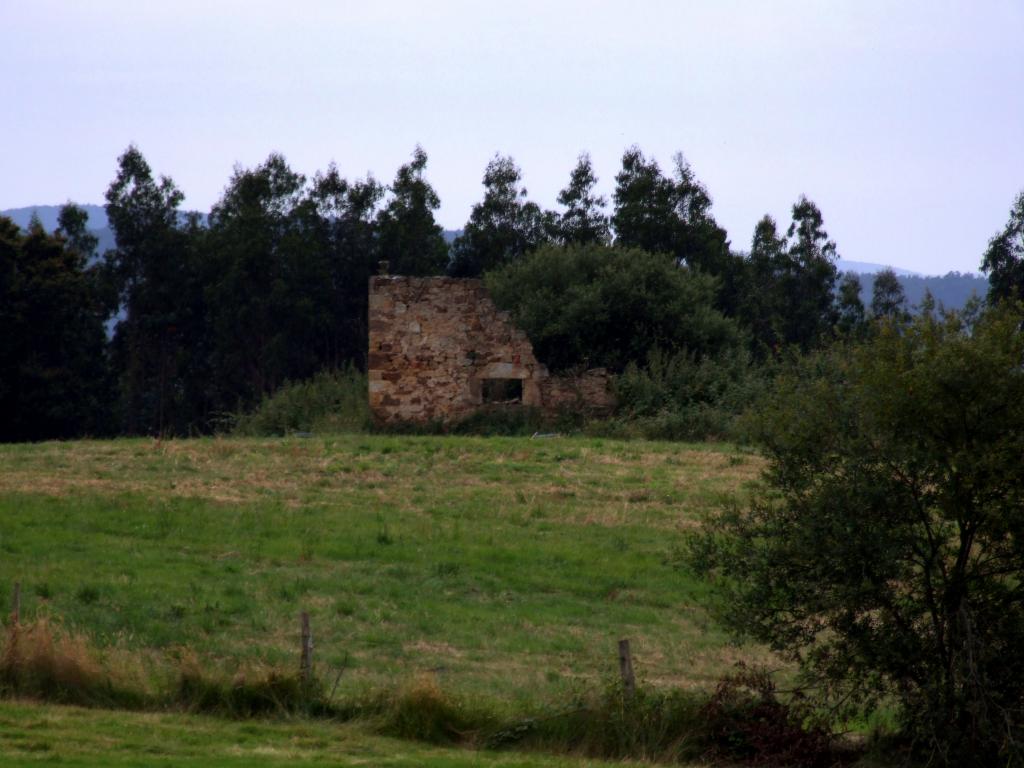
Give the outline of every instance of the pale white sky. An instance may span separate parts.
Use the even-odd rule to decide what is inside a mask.
[[[57,0],[0,0],[3,40],[0,52],[0,209],[63,202],[101,203],[120,151],[135,141],[157,172],[172,176],[186,194],[186,207],[205,210],[218,198],[235,164],[255,165],[276,149],[298,170],[310,174],[333,161],[351,178],[371,172],[386,183],[419,142],[431,156],[427,174],[443,199],[438,221],[448,228],[461,227],[481,193],[482,168],[495,153],[511,154],[523,170],[531,198],[551,208],[580,151],[589,151],[609,197],[623,149],[634,142],[669,169],[673,152],[683,151],[714,197],[714,212],[736,248],[747,249],[756,220],[766,212],[785,223],[790,205],[803,192],[817,202],[844,259],[887,263],[927,273],[976,270],[988,238],[1004,225],[1013,196],[1024,187],[1024,3],[1019,0],[771,0],[507,2],[328,2]]]

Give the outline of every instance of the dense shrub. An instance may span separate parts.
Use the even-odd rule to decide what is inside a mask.
[[[614,383],[618,402],[618,419],[603,427],[611,435],[618,431],[651,439],[678,440],[699,440],[709,438],[737,439],[736,419],[764,392],[769,373],[766,368],[753,366],[746,351],[734,350],[717,359],[700,358],[689,352],[668,355],[653,349],[643,367],[632,362]]]
[[[753,766],[787,766],[791,768],[826,768],[837,763],[834,737],[827,727],[823,726],[807,699],[799,694],[786,703],[778,698],[775,685],[768,671],[740,665],[737,671],[720,681],[713,695],[701,709],[700,716],[707,749],[705,756],[716,761],[740,762]]]
[[[738,350],[718,359],[700,358],[688,351],[667,356],[658,350],[652,350],[643,366],[631,363],[616,380],[615,387],[621,410],[633,416],[648,416],[698,405],[712,406],[737,415],[751,404],[763,390],[764,382],[760,372],[752,370],[748,354]]]
[[[358,432],[366,430],[370,424],[370,414],[367,396],[367,383],[365,375],[350,367],[339,371],[322,372],[308,381],[287,384],[272,395],[265,398],[256,410],[251,413],[232,416],[229,420],[233,434],[249,436],[274,436],[297,432]]]
[[[738,418],[763,392],[770,374],[766,367],[752,365],[749,353],[737,348],[716,358],[700,358],[687,351],[669,355],[655,348],[649,352],[643,366],[632,363],[613,382],[618,403],[616,417],[607,422],[589,425],[588,431],[605,435],[665,440],[739,439],[741,435],[736,423]]]
[[[671,355],[685,350],[697,359],[715,357],[742,344],[742,336],[737,325],[714,308],[715,279],[678,265],[669,255],[593,244],[584,246],[545,246],[485,276],[486,284],[497,305],[512,312],[517,324],[529,335],[539,359],[556,372],[579,366],[604,367],[621,372],[630,362],[645,361],[653,349],[662,349]]]

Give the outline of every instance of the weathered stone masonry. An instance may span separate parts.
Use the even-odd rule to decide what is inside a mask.
[[[567,409],[606,411],[613,406],[606,373],[598,369],[576,377],[552,376],[536,359],[526,334],[513,325],[507,312],[498,310],[479,280],[438,277],[417,278],[381,275],[370,279],[368,376],[370,407],[376,419],[383,423],[447,421],[459,420],[492,403],[499,407],[533,407],[550,412]]]

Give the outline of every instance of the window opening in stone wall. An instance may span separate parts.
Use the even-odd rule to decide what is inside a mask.
[[[482,379],[482,402],[486,404],[521,404],[523,396],[523,383],[521,379],[495,379]]]

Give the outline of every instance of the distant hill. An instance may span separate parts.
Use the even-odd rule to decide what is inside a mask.
[[[852,261],[843,259],[838,259],[836,263],[837,268],[842,272],[855,272],[859,274],[874,274],[882,271],[886,269],[892,269],[894,273],[900,276],[921,276],[921,273],[896,267],[890,267],[885,265],[867,262]]]
[[[59,212],[62,206],[58,205],[38,205],[4,210],[0,210],[0,215],[10,218],[20,227],[27,228],[31,220],[33,214],[37,215],[45,230],[52,231],[57,228]],[[87,212],[89,219],[89,228],[95,230],[108,228],[109,224],[104,206],[87,204],[78,206]]]
[[[62,206],[56,205],[38,205],[4,210],[0,210],[0,215],[12,219],[21,229],[27,229],[33,216],[37,216],[46,231],[51,232],[57,228],[59,213]],[[88,204],[78,204],[88,215],[88,229],[98,239],[97,254],[102,255],[105,251],[116,247],[116,241],[103,206]],[[206,224],[207,214],[200,214],[200,222]],[[183,220],[187,216],[187,212],[180,212],[179,216]]]
[[[897,274],[911,308],[919,307],[924,298],[925,292],[929,290],[937,304],[947,309],[960,310],[972,297],[985,298],[989,286],[987,278],[971,273],[950,272],[942,276],[925,276],[918,274]],[[861,274],[862,291],[861,299],[869,307],[873,294],[872,287],[874,275],[870,273]],[[857,271],[850,268],[851,273]]]
[[[919,305],[923,298],[926,289],[930,291],[936,302],[948,309],[961,309],[971,297],[983,298],[988,294],[989,284],[987,278],[971,273],[951,272],[941,277],[904,277],[900,278],[909,302],[913,306]]]
[[[51,232],[57,228],[59,212],[62,206],[56,205],[38,205],[4,210],[0,210],[0,215],[12,219],[19,227],[26,229],[30,224],[33,214],[37,216],[46,231]],[[85,204],[80,206],[88,215],[88,230],[97,237],[98,243],[97,251],[100,255],[107,250],[115,247],[115,237],[110,229],[104,206]]]
[[[869,307],[873,294],[872,286],[875,275],[887,268],[891,268],[898,278],[903,288],[911,309],[917,308],[924,299],[925,292],[929,291],[937,304],[947,309],[960,310],[973,297],[984,298],[988,290],[988,280],[983,276],[971,273],[950,272],[941,276],[930,276],[897,267],[888,267],[880,264],[839,259],[836,264],[840,272],[852,272],[860,275],[862,284],[861,299]]]

